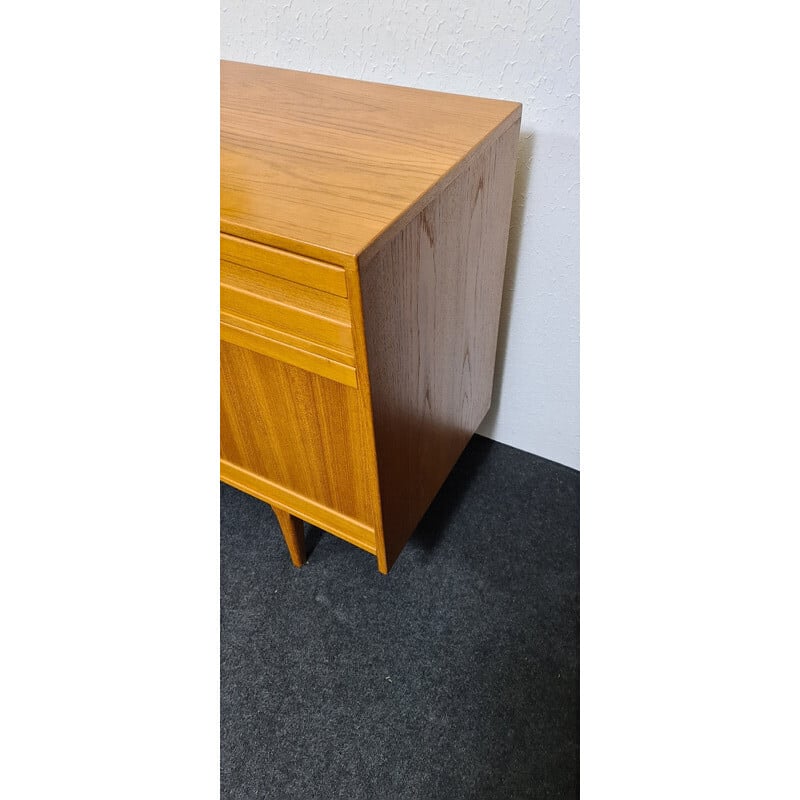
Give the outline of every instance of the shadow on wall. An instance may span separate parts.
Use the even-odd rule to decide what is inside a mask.
[[[510,323],[510,306],[517,275],[519,254],[526,203],[535,143],[535,133],[521,130],[517,153],[517,159],[506,262],[506,268],[501,308],[492,399],[490,408],[481,425],[481,430],[487,430],[494,426],[499,408],[498,399],[502,390]]]

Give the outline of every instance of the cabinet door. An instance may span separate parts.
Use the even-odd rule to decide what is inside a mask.
[[[221,471],[223,480],[284,509],[374,554],[376,550],[375,537],[376,499],[369,478],[370,443],[361,396],[356,388],[226,341],[220,341],[221,386]]]

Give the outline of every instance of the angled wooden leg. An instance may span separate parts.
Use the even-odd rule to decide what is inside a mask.
[[[302,520],[277,507],[271,506],[277,518],[293,563],[297,567],[301,567],[306,561],[306,557],[304,533],[304,524]]]

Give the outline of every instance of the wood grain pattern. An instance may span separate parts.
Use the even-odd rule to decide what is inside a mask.
[[[224,460],[221,460],[221,480],[262,500],[274,507],[278,507],[374,555],[376,554],[376,534],[373,528],[311,499]]]
[[[353,357],[353,345],[349,305],[346,298],[340,297],[235,264],[221,261],[220,296],[221,311],[245,318],[340,351],[342,355]]]
[[[520,119],[521,106],[517,103],[426,91],[224,61],[221,65],[221,228],[222,232],[352,268],[366,247],[391,234],[390,228],[411,218],[457,175],[464,160],[477,148]]]
[[[220,252],[221,260],[257,270],[343,297],[347,296],[345,274],[343,268],[274,248],[240,239],[226,234],[220,234]]]
[[[391,566],[490,406],[519,125],[515,125],[482,152],[444,192],[359,269],[379,475],[387,569]]]
[[[357,374],[355,368],[346,363],[343,357],[333,357],[320,346],[307,340],[303,340],[281,331],[223,312],[221,316],[220,333],[221,340],[300,368],[351,387],[358,387]]]
[[[366,483],[372,495],[374,531],[374,545],[380,573],[387,574],[389,569],[386,557],[386,550],[379,478],[373,420],[373,407],[369,379],[367,348],[365,335],[361,285],[359,271],[347,271],[348,293],[351,304],[351,316],[353,323],[354,349],[357,369],[362,378],[358,384],[358,396],[366,441],[370,443],[371,448],[364,462]]]
[[[306,554],[304,532],[304,524],[302,520],[278,507],[273,506],[273,511],[277,518],[293,564],[297,567],[301,567],[306,561]]]
[[[221,339],[308,370],[350,386],[357,386],[351,321],[344,270],[336,268],[342,279],[342,284],[335,284],[336,293],[331,293],[265,272],[264,267],[284,269],[291,255],[269,253],[266,261],[261,253],[239,247],[237,242],[233,255],[241,261],[255,262],[257,269],[225,260],[221,260],[220,287]],[[322,283],[330,286],[329,274],[305,263],[302,269],[302,278],[320,277]]]
[[[369,478],[373,446],[366,433],[362,402],[357,390],[223,340],[220,345],[221,385],[221,459],[261,478],[374,530],[375,521],[374,488]]]
[[[220,256],[221,478],[274,506],[295,564],[302,560],[299,519],[318,526],[376,556],[379,570],[386,574],[489,407],[521,107],[513,103],[414,90],[275,69],[222,62]]]

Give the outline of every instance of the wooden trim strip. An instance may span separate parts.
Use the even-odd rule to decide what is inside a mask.
[[[366,437],[369,443],[366,454],[366,465],[371,491],[374,497],[375,509],[375,545],[379,571],[386,575],[389,569],[386,552],[381,494],[375,444],[375,438],[370,380],[362,380],[359,392]],[[356,367],[361,375],[368,376],[368,358],[363,317],[362,299],[360,274],[358,270],[348,272],[349,293],[353,326],[354,348],[356,359]]]
[[[341,363],[269,336],[231,324],[236,318],[232,315],[225,314],[226,319],[220,321],[220,338],[230,343],[295,366],[321,376],[355,388],[358,386],[355,367]]]
[[[353,352],[346,351],[292,334],[284,330],[253,320],[239,316],[229,311],[221,310],[220,317],[221,321],[229,325],[260,336],[272,339],[299,350],[304,351],[331,361],[354,367],[356,366],[355,356]]]
[[[229,462],[221,459],[220,464],[221,481],[280,508],[374,555],[376,551],[374,529],[354,519],[289,490]]]
[[[315,288],[343,297],[347,297],[347,291],[344,268],[326,262],[292,253],[273,247],[226,234],[220,233],[220,255],[221,259],[301,284]]]
[[[269,232],[235,221],[231,221],[221,214],[220,221],[220,232],[240,239],[273,247],[282,251],[307,257],[320,262],[333,265],[338,265],[347,270],[358,268],[355,255],[336,251],[326,247],[319,246]]]
[[[350,310],[346,299],[342,298],[230,263],[222,260],[220,278],[220,304],[222,310],[287,332],[305,339],[309,339],[334,348],[353,352]]]

